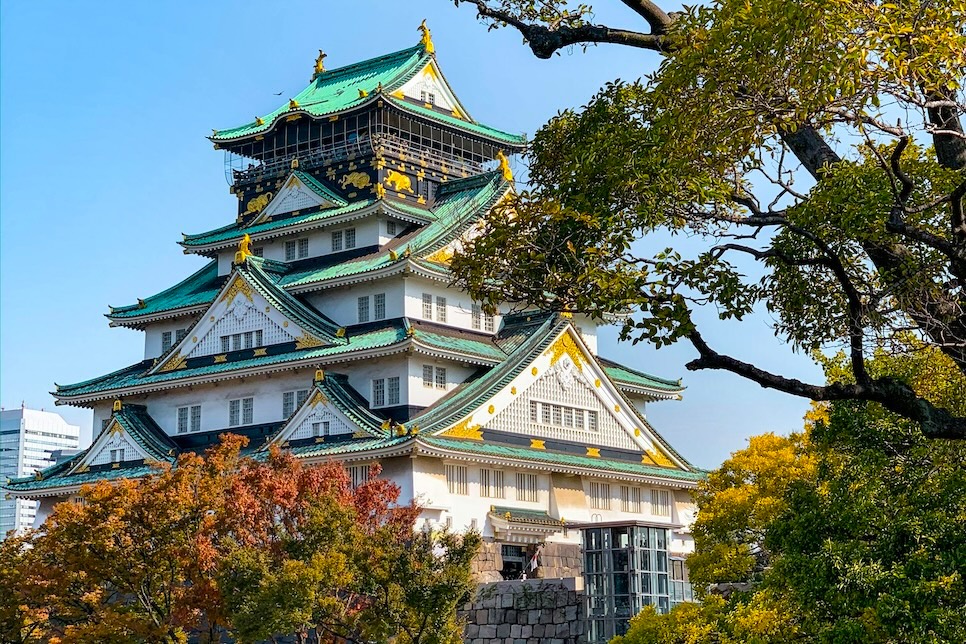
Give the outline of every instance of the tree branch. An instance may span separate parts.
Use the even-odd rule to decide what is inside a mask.
[[[716,369],[732,372],[765,387],[817,401],[858,400],[879,403],[888,410],[918,423],[927,438],[966,439],[966,418],[956,416],[920,397],[905,383],[891,378],[878,378],[865,385],[837,383],[821,386],[807,383],[768,372],[753,365],[719,353],[710,348],[698,331],[694,328],[687,337],[699,354],[698,358],[686,364],[688,370]]]

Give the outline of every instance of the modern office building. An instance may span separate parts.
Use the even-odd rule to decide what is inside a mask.
[[[54,464],[56,456],[65,451],[73,451],[79,448],[80,428],[67,422],[57,413],[22,408],[0,411],[0,484],[10,479],[28,477]],[[33,525],[39,501],[23,498],[15,498],[2,494],[0,498],[0,540],[11,531],[20,531]]]

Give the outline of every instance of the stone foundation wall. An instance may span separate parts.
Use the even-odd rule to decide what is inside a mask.
[[[542,580],[508,581],[480,586],[474,599],[462,607],[460,614],[467,619],[463,640],[468,644],[582,644],[586,641],[586,618],[583,592],[577,592],[577,584],[575,579],[542,579]]]
[[[503,567],[503,561],[501,553],[501,544],[497,543],[484,541],[479,551],[471,564],[472,572],[477,583],[483,584],[502,581],[502,576],[500,572]]]
[[[545,543],[539,550],[539,567],[535,572],[537,577],[542,579],[561,578],[582,578],[582,558],[580,544],[571,544]]]

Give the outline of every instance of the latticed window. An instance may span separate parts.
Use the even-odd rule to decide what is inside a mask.
[[[447,301],[445,297],[437,296],[436,299],[436,320],[440,322],[447,322]]]
[[[651,489],[650,494],[651,512],[652,516],[671,517],[671,510],[670,495],[667,490]]]
[[[494,315],[484,314],[484,330],[488,332],[493,332],[495,329],[495,319]]]
[[[307,237],[302,239],[286,241],[285,244],[285,261],[291,261],[308,257],[309,246]]]
[[[187,334],[187,329],[177,329],[175,333],[175,342],[179,342],[184,339],[184,338]]]
[[[372,379],[372,407],[381,407],[386,405],[385,396],[386,390],[385,388],[386,384],[385,379]]]
[[[629,513],[641,513],[641,488],[630,486],[620,485],[621,511]]]
[[[330,434],[330,421],[322,421],[318,422],[313,422],[312,425],[313,437],[328,437]]]
[[[524,473],[516,473],[516,497],[517,501],[534,502],[538,501],[538,479],[536,474]]]
[[[386,318],[386,297],[385,293],[381,293],[373,295],[373,319],[378,320],[382,320]]]
[[[480,496],[490,498],[505,499],[504,471],[484,468],[480,468]]]
[[[259,329],[254,331],[255,338],[254,340],[254,344],[257,348],[263,345],[263,330]]]
[[[189,424],[189,407],[180,407],[177,411],[177,432],[180,434],[187,433]]]
[[[110,461],[113,463],[117,463],[125,461],[125,448],[120,448],[118,449],[110,449]]]
[[[387,380],[387,397],[389,405],[398,405],[400,402],[400,377],[389,377]]]
[[[397,233],[397,222],[393,221],[386,221],[386,232],[388,236],[395,236]]]
[[[595,509],[600,509],[609,510],[611,507],[611,498],[610,485],[606,483],[594,482],[590,482],[589,486],[591,507]]]
[[[422,293],[422,315],[423,319],[429,320],[433,320],[433,299],[431,294]]]
[[[482,328],[482,310],[480,305],[474,303],[472,306],[471,317],[471,322],[472,328],[478,330]]]
[[[240,424],[240,410],[241,400],[231,400],[229,403],[229,426],[236,426]]]
[[[332,252],[342,251],[343,247],[343,231],[333,231],[331,234],[331,248]]]
[[[309,242],[308,238],[298,239],[298,255],[299,259],[308,257],[309,253]]]
[[[225,335],[220,337],[221,352],[226,353],[230,351],[230,335]]]
[[[300,407],[304,403],[308,396],[309,391],[307,388],[302,390],[283,392],[283,417],[286,418],[290,417],[296,409]]]
[[[242,423],[246,425],[253,423],[253,398],[244,398],[242,401]]]
[[[595,411],[538,401],[531,401],[531,421],[565,428],[592,431],[597,431],[597,412]]]
[[[435,383],[437,388],[445,389],[447,385],[447,377],[446,368],[442,367],[435,367]]]
[[[249,349],[253,347],[254,333],[250,331],[243,333],[244,344],[243,345],[245,349]]]
[[[344,243],[345,249],[352,249],[356,247],[356,228],[349,228],[344,230]]]
[[[434,367],[431,365],[423,365],[423,383],[424,387],[428,387],[432,388],[434,385]]]
[[[247,425],[253,423],[253,398],[238,399],[229,401],[229,426]]]
[[[162,333],[162,352],[165,353],[169,351],[172,347],[172,331],[166,331]]]
[[[350,480],[350,484],[353,488],[357,488],[367,482],[370,476],[370,465],[351,465],[346,468]]]
[[[369,296],[358,297],[357,303],[358,315],[358,322],[361,323],[368,322],[370,318],[370,301]]]
[[[447,483],[447,487],[450,494],[464,495],[468,495],[468,481],[467,466],[448,464],[445,467],[445,474]]]

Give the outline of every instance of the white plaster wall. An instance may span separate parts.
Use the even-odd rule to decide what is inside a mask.
[[[405,280],[406,288],[405,311],[406,316],[416,319],[423,319],[422,302],[422,295],[427,292],[434,297],[434,312],[433,321],[439,322],[435,317],[435,298],[440,295],[447,299],[447,321],[443,324],[483,333],[487,332],[482,328],[477,330],[472,328],[472,300],[468,294],[457,289],[448,287],[440,283],[418,278],[412,278]],[[494,321],[494,333],[499,331],[501,322],[501,316],[497,315]]]
[[[379,477],[390,480],[400,487],[400,491],[398,504],[405,505],[412,501],[414,492],[413,475],[413,464],[415,460],[406,456],[381,460],[379,463],[383,469]]]
[[[311,388],[314,376],[314,369],[303,369],[296,372],[235,380],[218,384],[171,390],[163,393],[129,399],[129,402],[146,405],[148,412],[159,426],[170,435],[177,435],[177,408],[187,406],[202,405],[201,431],[229,428],[229,400],[249,397],[253,397],[253,425],[283,420],[282,393],[288,391]],[[95,413],[96,430],[100,428]]]
[[[342,368],[332,370],[347,373],[350,385],[354,388],[367,400],[371,402],[371,379],[386,378],[396,376],[400,377],[400,405],[406,404],[408,394],[407,369],[405,356],[399,354],[394,356],[354,362]]]
[[[404,308],[404,281],[402,277],[394,277],[372,282],[367,282],[346,287],[315,292],[307,295],[306,300],[315,308],[341,326],[350,326],[358,323],[358,297],[370,296],[370,322],[373,321],[374,307],[371,296],[383,292],[386,296],[386,319],[402,317]]]
[[[198,317],[183,317],[173,320],[167,320],[151,324],[145,327],[144,334],[145,347],[144,352],[144,359],[158,358],[162,354],[162,334],[167,331],[172,332],[172,346],[177,345],[176,334],[177,329],[188,329],[193,325]]]
[[[586,502],[591,522],[626,521],[636,520],[645,521],[658,525],[678,523],[677,499],[675,494],[675,490],[664,487],[658,488],[669,492],[671,504],[671,517],[665,517],[656,515],[652,512],[650,502],[651,487],[642,485],[601,478],[582,477]],[[621,503],[620,490],[621,485],[641,488],[641,512],[623,512]],[[591,500],[590,491],[590,482],[598,482],[610,485],[610,509],[593,508]],[[678,491],[686,496],[687,491]]]
[[[404,95],[419,101],[421,100],[421,90],[435,94],[435,106],[451,110],[454,106],[448,92],[443,86],[441,82],[431,73],[427,73],[429,68],[420,72],[400,88]]]
[[[267,240],[253,240],[252,248],[263,248],[262,258],[285,262],[285,242],[305,238],[309,239],[308,257],[318,257],[331,254],[331,232],[351,228],[356,228],[356,243],[355,248],[359,248],[384,243],[380,240],[385,239],[385,223],[375,216],[336,225],[329,225],[310,231],[292,234]],[[219,275],[226,275],[230,272],[237,248],[232,248],[220,252],[218,256]]]
[[[475,368],[451,361],[436,359],[422,355],[415,355],[408,360],[408,381],[409,403],[411,405],[426,407],[434,403],[447,393],[463,382],[474,372]],[[437,366],[446,368],[447,383],[445,389],[435,387],[435,370]],[[434,387],[426,387],[423,383],[423,365],[434,365]]]
[[[598,324],[592,319],[587,316],[580,315],[576,315],[571,319],[580,336],[592,354],[598,355]]]

